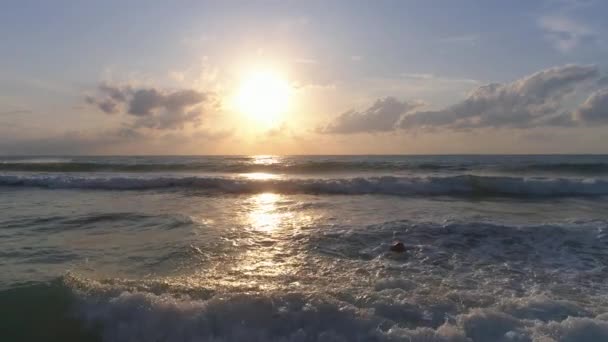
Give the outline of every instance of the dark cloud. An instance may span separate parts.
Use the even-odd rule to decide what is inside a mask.
[[[192,106],[198,104],[207,99],[206,94],[197,91],[191,90],[181,90],[169,94],[165,96],[163,101],[164,105],[168,110],[173,111],[177,111],[181,110],[186,107]]]
[[[173,111],[163,110],[159,111],[157,114],[140,116],[133,122],[133,127],[142,127],[156,129],[182,129],[188,123],[197,126],[200,124],[202,112],[197,108],[190,111],[178,110]]]
[[[146,116],[151,114],[153,110],[162,106],[164,101],[164,95],[155,89],[139,89],[134,92],[130,101],[129,106],[128,113],[137,116]]]
[[[114,113],[118,112],[118,105],[117,103],[110,100],[104,100],[97,103],[97,104],[100,109],[106,113]]]
[[[100,91],[106,94],[113,100],[119,102],[124,102],[127,100],[126,91],[131,89],[128,87],[124,89],[124,90],[106,83],[102,83],[98,86]]]
[[[474,91],[463,101],[439,111],[418,112],[405,116],[399,126],[405,128],[425,127],[432,128],[440,127],[456,129],[463,129],[481,127],[530,127],[544,125],[569,125],[575,123],[570,117],[561,113],[564,99],[575,92],[576,88],[587,81],[595,79],[600,75],[597,67],[588,65],[568,65],[552,68],[541,71],[507,84],[491,84],[480,87]]]
[[[608,88],[593,92],[574,113],[574,117],[581,122],[589,124],[608,124]]]
[[[397,100],[392,96],[377,100],[372,106],[363,111],[357,111],[351,110],[340,115],[327,125],[319,130],[322,133],[331,133],[346,134],[366,132],[384,132],[394,130],[402,115],[422,105],[419,101],[410,102]]]
[[[98,98],[89,95],[85,97],[85,102],[90,105],[96,106],[97,108],[105,113],[110,114],[117,113],[119,110],[119,103],[114,101],[110,98]]]
[[[98,94],[94,96],[85,96],[85,102],[108,114],[115,113],[121,113],[125,115],[135,117],[131,124],[135,127],[142,127],[158,129],[181,129],[187,124],[199,124],[203,106],[210,98],[209,94],[189,89],[169,91],[152,88],[145,88],[135,89],[129,86],[119,87],[103,83],[98,86]]]
[[[129,127],[122,127],[113,132],[113,135],[120,138],[125,139],[134,139],[132,140],[145,138],[147,137],[136,129]]]

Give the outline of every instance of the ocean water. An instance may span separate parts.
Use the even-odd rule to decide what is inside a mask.
[[[363,156],[113,157],[56,157],[0,157],[0,341],[443,341],[608,341],[608,156]],[[405,253],[392,252],[390,248],[395,241],[404,242]]]

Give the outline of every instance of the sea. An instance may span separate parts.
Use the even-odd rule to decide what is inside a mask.
[[[222,341],[444,341],[608,341],[608,155],[505,155],[371,156],[0,156],[0,341],[97,341],[101,342]]]

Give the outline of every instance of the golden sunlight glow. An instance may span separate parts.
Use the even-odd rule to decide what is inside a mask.
[[[279,163],[281,158],[279,156],[269,155],[255,155],[254,157],[253,155],[252,163],[256,165],[271,165]]]
[[[256,194],[252,199],[256,209],[250,213],[249,220],[255,230],[269,232],[276,229],[281,221],[282,215],[276,211],[276,203],[280,200],[281,196],[279,194],[269,193]]]
[[[269,70],[258,70],[249,74],[242,80],[235,99],[236,108],[241,112],[249,116],[258,122],[268,125],[276,123],[280,116],[288,110],[292,91],[291,87],[284,77],[277,73]]]
[[[253,172],[251,173],[245,173],[241,174],[242,177],[253,180],[264,180],[277,179],[280,177],[274,174],[261,172]]]

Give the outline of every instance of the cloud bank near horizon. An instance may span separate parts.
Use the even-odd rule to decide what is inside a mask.
[[[366,108],[345,111],[309,132],[328,137],[348,136],[354,134],[391,134],[403,137],[411,133],[466,132],[488,129],[514,129],[534,132],[535,128],[555,128],[594,127],[608,124],[608,91],[606,78],[595,65],[570,64],[545,69],[506,83],[492,83],[474,88],[463,100],[436,110],[428,110],[425,102],[388,96],[379,98]],[[120,86],[102,82],[97,85],[93,94],[85,97],[85,102],[104,114],[120,118],[117,128],[95,133],[91,131],[74,131],[30,141],[18,139],[10,144],[0,143],[4,149],[32,153],[36,151],[48,153],[57,150],[84,153],[88,151],[103,151],[132,146],[140,148],[154,146],[161,151],[171,143],[171,150],[196,141],[200,144],[213,144],[232,136],[239,137],[232,129],[222,128],[215,120],[217,115],[210,116],[203,127],[199,127],[202,119],[218,107],[213,107],[222,95],[190,89],[164,89],[153,87]]]
[[[389,97],[378,99],[368,108],[362,111],[350,110],[341,114],[336,118],[324,127],[319,128],[319,132],[331,134],[333,133],[342,134],[365,132],[385,132],[395,130],[397,125],[403,114],[425,105],[420,101],[401,101],[395,98],[396,97]]]
[[[418,110],[423,104],[418,101],[401,101],[393,97],[380,99],[367,109],[362,111],[351,110],[337,116],[318,131],[325,134],[374,133],[416,129],[431,130],[442,129],[454,131],[487,128],[516,128],[521,129],[539,127],[571,127],[589,124],[608,124],[608,89],[600,88],[603,84],[598,67],[594,65],[581,65],[569,64],[539,71],[508,83],[492,83],[476,88],[462,101],[435,111],[422,111]],[[568,110],[570,103],[575,100],[579,93],[589,87],[596,88],[575,110]]]

